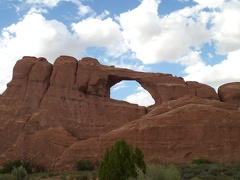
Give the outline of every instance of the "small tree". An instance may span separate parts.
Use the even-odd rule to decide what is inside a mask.
[[[143,159],[144,157],[142,151],[137,147],[134,154],[132,148],[133,147],[125,142],[127,141],[122,140],[118,140],[115,144],[110,150],[108,148],[106,151],[103,161],[100,166],[99,175],[99,180],[125,180],[129,177],[135,177],[137,176],[136,167],[140,168],[143,172],[146,172],[146,167],[145,163]]]
[[[135,161],[137,166],[141,169],[142,169],[142,170],[145,175],[146,171],[146,165],[144,161],[144,156],[142,152],[139,147],[136,147],[135,151],[136,157]]]

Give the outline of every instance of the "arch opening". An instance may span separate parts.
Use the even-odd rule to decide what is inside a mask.
[[[110,88],[110,98],[113,99],[117,100],[126,101],[133,104],[137,104],[140,106],[149,106],[155,104],[155,100],[154,100],[149,92],[141,86],[142,85],[135,80],[121,80]]]

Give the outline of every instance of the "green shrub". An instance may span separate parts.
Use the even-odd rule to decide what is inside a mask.
[[[235,173],[233,177],[235,178],[233,179],[240,179],[240,172],[236,172],[238,173]]]
[[[1,174],[6,174],[11,173],[15,166],[15,168],[17,168],[21,166],[22,165],[20,160],[16,160],[14,161],[10,161],[4,164],[3,165],[0,171]]]
[[[88,161],[81,160],[76,163],[76,167],[78,171],[90,171],[94,170],[94,166],[92,162],[91,164],[91,162],[87,160]]]
[[[219,174],[220,174],[220,170],[219,167],[213,167],[215,166],[209,168],[209,174],[216,176]]]
[[[211,162],[209,160],[205,159],[195,159],[197,160],[193,160],[192,163],[193,164],[198,164],[196,165],[205,164],[211,164]]]
[[[21,167],[16,167],[18,168],[14,167],[14,169],[12,171],[13,176],[17,179],[15,180],[24,180],[25,179],[27,175],[27,171],[25,170],[23,166],[19,166]]]
[[[28,174],[32,174],[34,171],[34,173],[43,172],[45,171],[44,167],[40,165],[35,165],[30,162],[32,161],[26,160],[23,161],[17,160],[13,161],[10,161],[2,165],[2,168],[0,170],[0,174],[10,174],[14,168],[14,167],[17,168],[21,166],[26,170]]]
[[[181,179],[181,175],[179,171],[177,170],[175,166],[171,165],[170,166],[152,165],[148,165],[146,170],[146,174],[144,174],[138,167],[137,172],[137,180],[160,180],[158,179],[165,180],[179,180]]]
[[[0,174],[0,180],[13,180],[13,175],[11,174]]]
[[[27,174],[32,174],[33,172],[33,168],[32,170],[33,166],[30,161],[24,161],[21,163],[21,167],[22,165],[27,172]]]
[[[99,180],[116,180],[114,179],[121,180],[125,180],[130,177],[137,177],[136,166],[140,168],[143,172],[146,172],[146,166],[144,160],[143,161],[144,156],[141,150],[138,148],[135,149],[135,153],[134,151],[133,153],[132,146],[126,143],[126,141],[122,140],[118,140],[115,144],[110,150],[108,148],[106,151],[103,161],[100,166],[99,175]]]

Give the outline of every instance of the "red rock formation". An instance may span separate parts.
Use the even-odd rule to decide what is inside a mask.
[[[77,142],[70,146],[61,156],[54,166],[56,170],[72,169],[76,159],[87,159],[93,162],[101,161],[107,147],[112,146],[117,139],[123,139],[132,144],[140,147],[145,155],[145,160],[151,163],[174,164],[184,164],[191,163],[192,159],[205,158],[215,162],[226,162],[231,163],[240,162],[240,145],[239,141],[240,133],[240,114],[234,105],[228,105],[219,101],[205,100],[192,96],[187,96],[160,105],[142,118],[129,123],[115,130],[101,136],[84,141]]]
[[[221,101],[226,102],[232,103],[240,105],[239,103],[240,101],[240,82],[236,82],[232,83],[228,83],[223,85],[219,87],[218,92],[219,96],[221,100]]]
[[[100,161],[106,148],[113,144],[116,139],[123,138],[135,145],[139,145],[143,149],[147,161],[165,163],[189,163],[191,159],[203,156],[212,160],[228,162],[239,161],[239,140],[240,124],[239,111],[237,107],[240,101],[239,91],[232,90],[232,85],[222,86],[219,90],[220,99],[212,87],[196,82],[186,82],[181,78],[175,77],[169,74],[136,72],[131,70],[106,66],[101,65],[95,58],[84,58],[78,62],[74,57],[60,56],[52,66],[45,58],[25,57],[17,62],[14,68],[13,77],[6,90],[0,97],[0,164],[10,160],[29,158],[54,170],[71,170],[78,159],[88,159],[96,161]],[[156,104],[148,108],[125,102],[110,99],[110,87],[123,80],[134,80],[138,82],[151,94]],[[232,104],[224,102],[232,102]]]

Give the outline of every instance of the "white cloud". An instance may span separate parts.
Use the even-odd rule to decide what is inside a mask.
[[[96,17],[99,19],[102,19],[107,18],[110,14],[110,12],[106,10],[104,10],[104,12]]]
[[[199,51],[190,51],[189,53],[183,56],[179,59],[177,61],[182,65],[189,66],[193,66],[197,64],[198,62],[202,62],[201,56],[201,52]]]
[[[227,59],[226,59],[218,64],[212,66],[203,64],[199,64],[197,68],[196,66],[195,69],[190,69],[195,67],[188,67],[185,71],[189,74],[183,79],[188,80],[192,80],[208,84],[215,88],[216,88],[225,83],[237,81],[240,81],[240,70],[239,72],[240,63],[239,59],[240,55],[240,50],[234,52],[232,52],[228,54]]]
[[[31,7],[29,11],[26,13],[29,15],[36,13],[39,14],[47,13],[47,10],[43,8]]]
[[[88,6],[84,6],[86,5],[79,4],[78,11],[79,9],[78,13],[80,16],[84,16],[90,13],[93,13],[93,10]]]
[[[20,57],[24,55],[42,56],[43,55],[50,59],[58,57],[60,51],[63,54],[76,54],[77,49],[76,45],[79,44],[76,39],[74,41],[74,36],[69,32],[66,26],[62,23],[58,21],[54,20],[46,20],[42,15],[34,13],[30,15],[26,15],[24,19],[16,24],[14,24],[6,28],[4,28],[2,32],[4,36],[3,38],[5,51],[10,52],[16,56]]]
[[[11,81],[12,75],[12,69],[14,65],[15,62],[13,61],[17,60],[17,58],[16,56],[14,60],[14,57],[10,54],[8,54],[1,49],[0,50],[0,70],[1,74],[0,79],[0,95],[6,88],[6,84]]]
[[[212,59],[214,56],[213,57],[212,53],[208,53],[207,55],[209,59]]]
[[[95,13],[90,6],[84,5],[78,0],[32,0],[22,1],[20,0],[21,3],[17,5],[13,5],[15,8],[17,12],[19,12],[23,10],[27,10],[27,13],[25,14],[40,13],[48,13],[48,9],[50,8],[51,9],[56,7],[62,2],[68,2],[72,3],[76,5],[78,9],[78,11],[73,13],[77,13],[80,17],[82,17],[86,15],[95,15]]]
[[[146,72],[151,70],[145,65],[139,62],[132,62],[128,59],[132,59],[127,56],[129,55],[124,56],[124,54],[121,58],[115,59],[111,59],[103,58],[103,61],[108,65],[114,65],[116,67],[121,68],[125,68],[137,71]],[[126,59],[128,60],[123,60]]]
[[[164,61],[177,62],[175,61],[191,51],[190,48],[193,47],[198,48],[201,44],[210,41],[211,32],[206,29],[206,24],[203,23],[203,17],[189,17],[189,15],[194,15],[201,11],[197,8],[187,8],[180,11],[177,11],[163,17],[158,16],[158,7],[159,1],[149,0],[143,0],[141,5],[135,9],[131,11],[121,14],[119,18],[120,23],[123,30],[123,36],[125,41],[128,45],[131,50],[135,53],[137,58],[141,60],[145,63],[155,63]]]
[[[199,5],[203,7],[214,8],[221,6],[224,2],[224,0],[192,0],[194,1],[199,4]]]
[[[217,8],[217,10],[212,10],[212,12],[208,12],[208,16],[210,17],[211,21],[210,20],[211,25],[210,30],[212,33],[211,40],[216,46],[216,52],[222,54],[227,55],[226,59],[214,65],[207,65],[206,61],[204,63],[200,57],[198,61],[196,58],[196,64],[190,64],[186,67],[185,71],[188,75],[183,79],[188,80],[193,80],[208,84],[212,86],[216,89],[221,85],[229,82],[240,81],[240,72],[238,67],[240,66],[239,55],[240,57],[240,41],[239,43],[240,35],[240,11],[239,13],[240,5],[240,1],[235,0],[227,1],[210,1],[198,0],[199,4],[203,6]],[[209,58],[214,59],[213,53],[211,52],[207,54]],[[192,57],[188,57],[184,60],[190,59],[188,60],[195,59]]]
[[[50,7],[53,7],[57,5],[61,0],[27,0],[26,3],[31,4],[38,5],[42,5]]]
[[[134,94],[132,94],[126,97],[124,100],[131,103],[137,104],[143,106],[149,106],[154,104],[155,102],[151,96],[147,91],[142,91],[141,89],[141,91]]]
[[[118,41],[121,37],[120,26],[110,18],[104,19],[104,20],[96,18],[91,17],[86,19],[85,19],[77,23],[73,23],[72,26],[72,30],[75,31],[78,36],[79,40],[84,44],[90,46],[107,46],[112,44]]]
[[[113,88],[111,88],[111,91],[114,92],[118,90],[123,89],[127,87],[125,82],[123,81],[120,82],[113,86]]]
[[[216,42],[216,47],[218,52],[223,54],[238,50],[240,47],[240,40],[239,42],[240,36],[240,13],[239,8],[240,10],[240,1],[236,0],[232,0],[232,1],[227,2],[222,5],[220,10],[217,12],[213,14],[213,21],[212,19],[213,26],[211,30],[213,31],[214,36],[213,38]]]
[[[129,57],[125,57],[124,53],[125,55],[128,51],[129,50],[122,37],[123,36],[119,37],[119,39],[114,42],[113,43],[108,45],[107,48],[107,55],[112,57],[117,58],[121,57],[124,58],[129,59]]]

